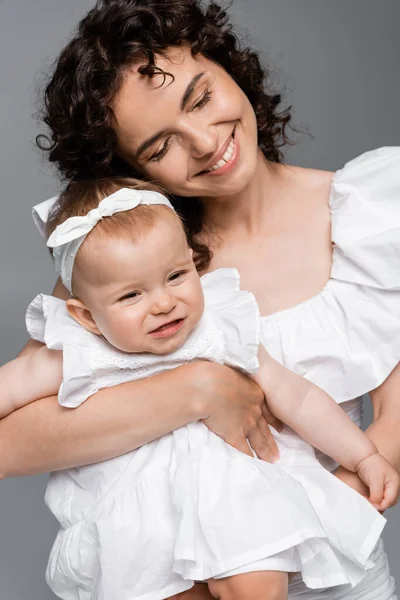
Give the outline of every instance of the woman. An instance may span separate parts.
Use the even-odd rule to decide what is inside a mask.
[[[397,205],[389,201],[375,210],[377,197],[393,199],[400,186],[395,174],[400,155],[394,151],[367,156],[337,174],[282,166],[279,147],[284,143],[289,114],[279,112],[280,97],[263,93],[263,77],[256,55],[247,50],[240,51],[222,12],[215,5],[204,14],[194,0],[164,2],[116,0],[99,3],[82,23],[77,36],[61,56],[47,91],[47,122],[54,138],[50,158],[67,177],[85,177],[127,172],[160,182],[172,195],[184,218],[202,270],[232,265],[240,269],[243,287],[255,293],[263,315],[264,343],[272,355],[329,391],[358,422],[361,415],[357,396],[370,390],[376,418],[368,433],[383,454],[400,469],[400,444],[396,438],[400,418],[396,396],[399,383],[399,318],[390,317],[396,294],[396,236],[390,237],[400,222]],[[215,364],[194,364],[173,372],[101,392],[77,411],[64,412],[52,398],[40,401],[0,422],[1,472],[3,476],[57,469],[102,460],[130,450],[190,421],[202,419],[228,442],[247,452],[246,436],[260,457],[269,459],[274,448],[263,416],[269,418],[259,391],[243,377]],[[295,577],[289,597],[318,598],[396,598],[382,546],[376,549],[376,566],[359,588],[316,593],[305,589]],[[339,467],[337,475],[362,493],[359,480]],[[377,233],[380,245],[393,250],[383,257],[377,253]],[[207,596],[202,587],[186,597]],[[371,246],[355,243],[367,237],[372,240]],[[14,447],[13,440],[16,430],[22,443]],[[66,297],[60,284],[54,293]],[[332,239],[337,246],[332,265]],[[346,255],[348,245],[357,251]],[[366,199],[360,206],[354,199]]]

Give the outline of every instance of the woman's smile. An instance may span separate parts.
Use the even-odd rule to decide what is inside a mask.
[[[207,166],[204,170],[199,173],[199,176],[203,176],[207,175],[218,176],[224,175],[232,172],[233,168],[238,164],[239,158],[239,145],[238,141],[235,137],[235,131],[234,131],[217,155],[208,162],[212,166]]]

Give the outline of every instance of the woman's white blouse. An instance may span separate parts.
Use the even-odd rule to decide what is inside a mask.
[[[365,154],[350,162],[334,175],[330,196],[330,204],[332,223],[333,260],[330,278],[321,292],[307,301],[286,310],[262,318],[262,341],[274,358],[321,387],[340,403],[356,398],[374,389],[383,382],[400,360],[400,148],[383,148]]]

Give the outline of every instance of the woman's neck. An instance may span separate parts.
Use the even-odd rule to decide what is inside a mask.
[[[227,233],[236,233],[240,230],[243,234],[252,235],[256,234],[260,228],[260,224],[264,221],[265,213],[272,207],[282,180],[282,165],[275,163],[267,162],[261,150],[259,150],[256,171],[248,185],[235,195],[207,198],[203,199],[205,211],[205,226],[208,231],[225,237]]]

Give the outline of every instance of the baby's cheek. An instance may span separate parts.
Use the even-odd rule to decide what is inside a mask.
[[[127,315],[115,325],[115,333],[119,340],[121,349],[128,352],[134,352],[142,350],[141,346],[143,337],[143,327],[140,319]]]

